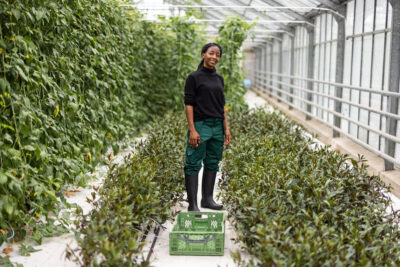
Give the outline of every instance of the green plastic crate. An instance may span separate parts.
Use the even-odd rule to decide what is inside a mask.
[[[216,212],[182,212],[178,214],[175,225],[169,235],[170,251],[170,255],[213,255],[217,256],[224,255],[225,223],[225,217],[224,213]]]

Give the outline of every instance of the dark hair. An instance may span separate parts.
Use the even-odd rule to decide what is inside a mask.
[[[220,58],[222,55],[222,49],[220,45],[216,43],[208,43],[204,45],[201,51],[201,54],[206,53],[209,48],[213,46],[217,46],[219,48],[220,52]],[[199,69],[203,66],[204,62],[204,60],[203,58],[198,66],[198,70]]]

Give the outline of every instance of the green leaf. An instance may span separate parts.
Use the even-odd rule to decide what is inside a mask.
[[[32,238],[36,243],[40,245],[42,242],[43,235],[42,234],[39,230],[35,230],[32,234]]]
[[[10,215],[12,214],[14,209],[14,205],[10,202],[6,202],[4,206],[4,210]]]
[[[8,177],[7,179],[7,175],[0,171],[0,185],[3,184],[7,183]]]
[[[4,129],[9,129],[15,132],[15,130],[12,126],[1,123],[1,125],[0,123],[1,127],[6,128]]]
[[[7,133],[4,135],[4,139],[10,143],[12,144],[15,142],[11,139],[13,138]]]
[[[24,246],[26,245],[21,245],[20,249],[18,251],[19,255],[24,256],[30,256],[30,253],[36,252],[41,250],[40,249],[36,249],[31,246],[32,245]]]
[[[28,81],[28,78],[25,73],[21,68],[20,66],[16,65],[15,66],[15,67],[17,71],[21,78],[25,80],[26,81]]]
[[[11,11],[15,18],[18,20],[21,18],[21,12],[20,11],[16,9],[12,9]]]
[[[6,90],[10,88],[10,85],[8,81],[3,78],[0,78],[0,89],[3,91],[8,91]],[[1,41],[0,44],[1,46]]]
[[[24,145],[24,150],[31,151],[31,152],[35,151],[35,148],[34,147],[30,145],[26,145],[25,147]]]
[[[0,39],[0,48],[5,49],[7,48],[7,46],[4,40]]]

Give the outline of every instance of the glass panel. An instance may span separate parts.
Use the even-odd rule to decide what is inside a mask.
[[[380,117],[381,115],[377,113],[373,112],[370,112],[370,126],[375,129],[379,129],[380,125]]]
[[[324,65],[325,57],[325,45],[322,45],[320,51],[319,70],[319,78],[320,80],[324,80],[324,71],[325,63]],[[323,89],[323,84],[319,84],[320,91],[324,90]]]
[[[360,109],[360,117],[359,121],[365,124],[368,124],[368,111],[364,109]]]
[[[325,60],[325,70],[324,79],[325,81],[329,81],[331,79],[329,79],[331,64],[330,66],[331,50],[331,43],[327,43],[326,45]],[[325,85],[325,87],[328,87],[328,85]]]
[[[346,21],[345,28],[346,36],[354,34],[353,33],[354,13],[354,6],[355,2],[353,1],[352,1],[347,4]]]
[[[331,57],[331,68],[330,81],[334,82],[335,81],[336,69],[336,65],[337,47],[337,43],[335,40],[332,44]]]
[[[352,56],[352,39],[350,39],[345,41],[345,50],[344,63],[343,82],[345,84],[350,84],[350,75]]]
[[[362,33],[363,29],[363,19],[364,5],[364,0],[356,0],[355,15],[356,18],[354,24],[355,22],[354,34],[357,34]]]
[[[361,47],[362,37],[356,37],[358,38],[354,38],[354,47],[353,54],[352,71],[351,76],[352,74],[351,81],[352,79],[351,84],[354,85],[360,85],[360,81],[361,61]]]
[[[326,14],[322,15],[321,16],[321,42],[324,42],[326,39]]]
[[[349,124],[348,120],[342,119],[341,122],[341,129],[345,132],[349,132]]]
[[[326,45],[325,64],[324,70],[325,68],[324,79],[325,81],[329,81],[330,70],[330,66],[331,62],[330,63],[331,53],[331,43],[327,43]],[[324,93],[327,94],[329,93],[329,85],[324,84]],[[323,100],[323,104],[326,108],[328,105],[328,98],[326,97],[325,96]],[[324,119],[327,120],[327,113],[328,112],[324,111]]]
[[[369,141],[368,143],[374,148],[378,150],[379,150],[379,135],[371,131],[369,131]]]
[[[321,57],[320,56],[320,45],[316,45],[315,48],[315,53],[314,51],[315,56],[314,61],[314,78],[319,80],[319,70],[320,68],[319,61]],[[315,91],[319,91],[319,84],[317,83],[313,83],[313,90]],[[313,114],[315,114],[314,111]]]
[[[375,0],[366,0],[365,7],[365,15],[364,28],[364,32],[369,32],[373,31],[374,19],[374,12]],[[382,2],[384,2],[384,0],[379,0]]]
[[[375,35],[374,40],[373,62],[372,81],[372,88],[381,89],[382,87],[383,64],[384,54],[384,39],[385,35],[386,34],[383,33]]]
[[[381,95],[379,94],[371,94],[371,105],[369,105],[373,108],[380,110],[381,108]]]
[[[367,143],[367,138],[368,132],[365,128],[361,127],[359,127],[359,132],[358,139],[359,139],[364,142]]]
[[[384,153],[385,151],[384,152],[385,146],[385,138],[384,137],[380,137],[380,151]]]
[[[378,30],[385,29],[386,27],[386,18],[387,0],[379,0],[377,1],[376,2],[376,10],[375,29]],[[391,24],[387,26],[391,28]]]
[[[362,71],[362,77],[361,86],[366,87],[370,87],[371,74],[372,46],[372,35],[369,35],[364,37],[363,50]]]
[[[384,82],[384,86],[383,90],[388,90],[389,84],[388,86],[389,81],[390,65],[390,57],[391,39],[391,33],[386,33],[386,48],[385,53],[386,51],[385,59]]]
[[[387,18],[388,16],[387,26],[385,27],[390,28],[392,27],[392,7],[390,3],[388,5],[388,14]]]
[[[331,37],[332,31],[332,15],[328,14],[326,16],[327,21],[326,28],[326,38],[324,39],[328,40],[332,40],[332,35]]]
[[[336,21],[333,17],[332,22],[332,40],[337,40],[338,28],[338,26]]]
[[[315,20],[315,37],[316,43],[320,43],[320,26],[321,16],[317,16]]]
[[[381,130],[385,130],[386,128],[386,117],[382,116],[381,117]],[[381,151],[384,152],[385,142],[385,138],[383,137],[381,137],[380,148]]]
[[[352,136],[357,137],[357,127],[358,129],[357,125],[351,122],[349,123],[350,125],[350,130],[349,132]]]
[[[370,93],[366,92],[361,92],[360,99],[360,104],[361,104],[365,106],[369,106],[370,99],[369,99],[370,97]],[[368,122],[366,121],[365,121],[366,123]]]
[[[349,100],[350,98],[350,89],[348,88],[343,88],[342,94],[342,98],[346,100]]]

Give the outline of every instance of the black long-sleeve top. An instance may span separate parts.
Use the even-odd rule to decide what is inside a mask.
[[[186,80],[184,101],[185,105],[189,105],[193,106],[194,112],[194,121],[198,121],[210,118],[220,118],[224,119],[224,109],[225,101],[223,89],[224,89],[224,81],[222,76],[216,73],[215,67],[213,70],[203,67],[190,74]]]

